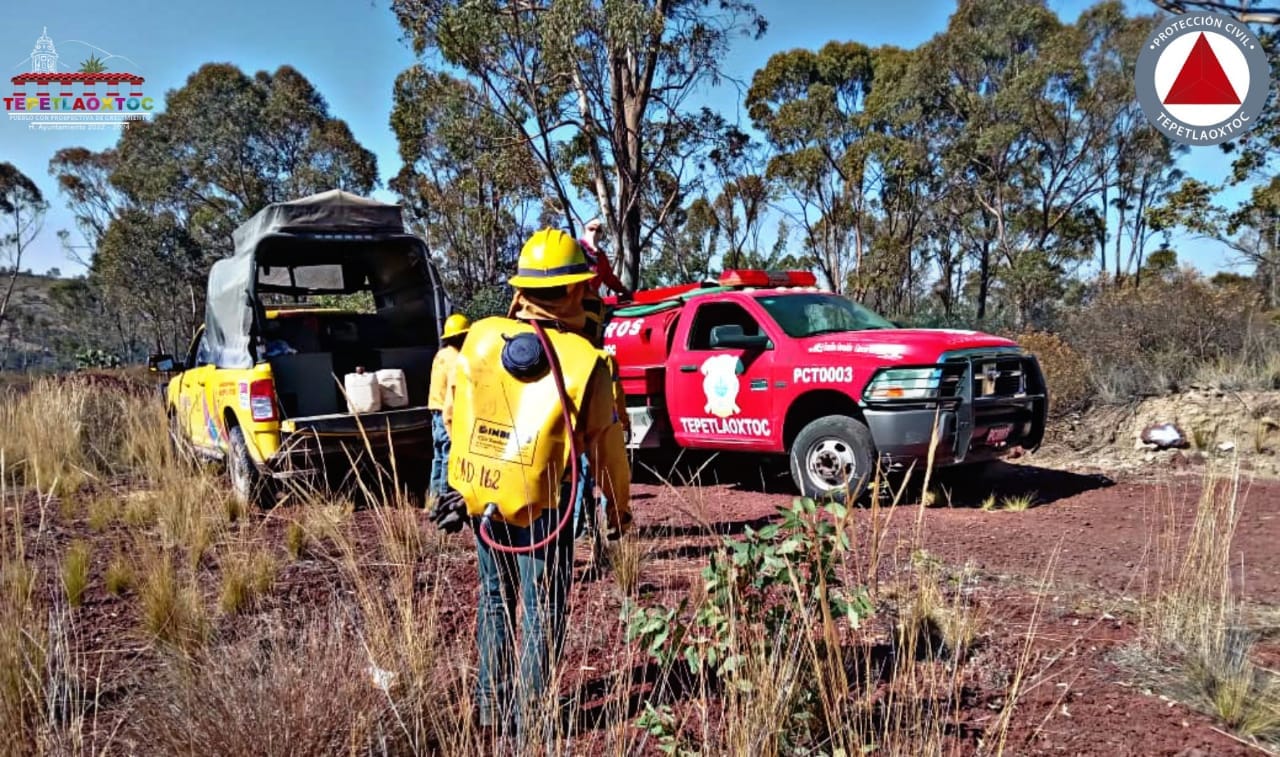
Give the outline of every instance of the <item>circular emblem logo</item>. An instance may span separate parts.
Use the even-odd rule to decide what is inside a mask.
[[[1143,111],[1156,128],[1174,141],[1190,145],[1216,145],[1237,138],[1254,126],[1268,96],[1270,74],[1266,55],[1256,35],[1247,25],[1228,16],[1210,13],[1186,13],[1162,21],[1150,36],[1136,63],[1136,94]]]

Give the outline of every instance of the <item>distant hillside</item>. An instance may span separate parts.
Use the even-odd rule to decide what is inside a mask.
[[[72,336],[54,299],[52,292],[58,283],[67,280],[51,276],[34,274],[20,274],[17,279],[5,322],[0,324],[0,369],[56,368],[66,361],[58,357],[59,348]],[[6,274],[0,281],[5,287],[9,282]]]

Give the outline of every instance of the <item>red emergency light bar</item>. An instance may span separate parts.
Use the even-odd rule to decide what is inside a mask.
[[[816,285],[816,276],[810,271],[770,271],[759,269],[726,269],[720,277],[719,283],[724,286],[776,287],[785,286],[807,287]]]

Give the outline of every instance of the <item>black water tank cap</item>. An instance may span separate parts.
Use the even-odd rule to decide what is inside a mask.
[[[501,361],[504,368],[510,375],[523,380],[533,379],[542,375],[549,367],[547,357],[537,336],[532,333],[524,332],[511,337],[504,335],[503,338],[506,342],[501,353]]]

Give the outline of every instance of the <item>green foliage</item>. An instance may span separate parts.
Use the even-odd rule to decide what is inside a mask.
[[[562,223],[569,218],[575,193],[582,192],[597,203],[607,231],[603,239],[621,259],[620,276],[629,287],[639,283],[641,253],[658,234],[670,232],[684,198],[697,181],[698,157],[706,153],[710,136],[724,130],[724,120],[711,112],[688,109],[685,101],[704,84],[718,81],[731,39],[742,33],[761,35],[767,26],[753,5],[743,0],[723,0],[719,3],[659,2],[652,0],[548,0],[534,4],[467,0],[393,0],[392,8],[418,54],[437,50],[446,71],[461,72],[480,97],[474,102],[509,131],[536,161],[547,198],[540,221]],[[408,164],[419,158],[416,152],[404,160]]]
[[[104,62],[95,55],[92,55],[82,62],[79,68],[80,73],[98,73],[105,72],[107,68]]]
[[[798,498],[788,507],[780,508],[781,521],[758,530],[747,529],[742,539],[725,539],[724,550],[712,555],[702,574],[707,600],[690,609],[686,599],[675,606],[627,607],[627,640],[637,642],[664,667],[681,661],[697,674],[712,674],[731,684],[746,686],[750,683],[739,674],[747,657],[763,657],[779,634],[793,633],[796,618],[832,616],[843,619],[855,629],[874,609],[863,587],[846,588],[838,572],[841,558],[850,550],[849,534],[843,529],[849,515],[845,505],[833,502],[821,505],[808,498]]]
[[[397,76],[391,121],[404,165],[390,186],[405,199],[406,206],[433,250],[453,296],[467,302],[482,292],[501,285],[513,270],[516,256],[535,218],[542,182],[539,166],[509,123],[497,115],[485,92],[463,79],[414,66]]]
[[[511,303],[514,293],[510,287],[504,284],[485,287],[479,290],[468,300],[462,303],[459,309],[474,323],[483,318],[493,316],[505,316]]]
[[[86,349],[76,353],[75,358],[76,367],[81,370],[92,369],[115,368],[121,365],[120,359],[115,355],[100,349]]]
[[[318,307],[340,309],[346,311],[358,313],[373,313],[377,311],[372,292],[366,291],[361,291],[349,294],[316,295],[310,298],[310,303]]]

